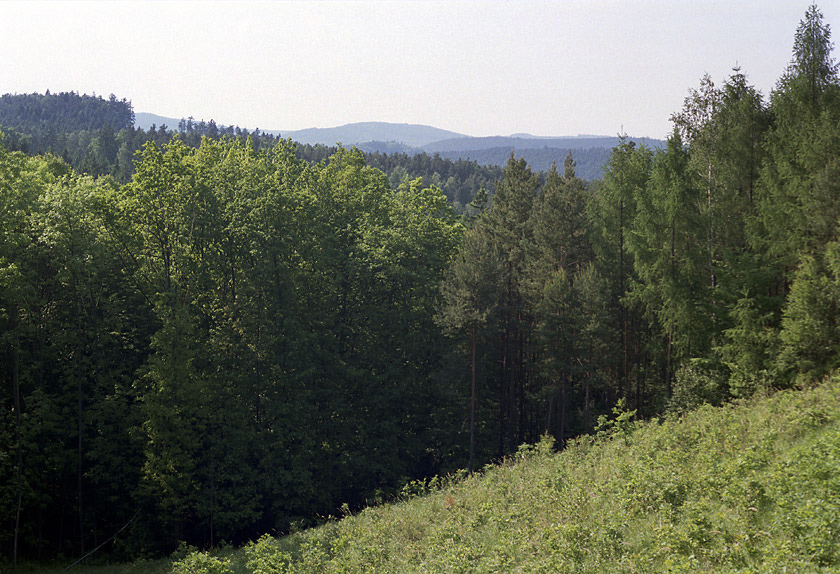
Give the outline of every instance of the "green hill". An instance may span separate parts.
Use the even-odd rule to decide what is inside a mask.
[[[521,450],[516,456],[471,477],[408,485],[405,500],[366,510],[278,540],[266,537],[240,551],[223,551],[215,555],[192,553],[174,563],[172,572],[504,572],[838,572],[840,556],[840,377],[836,376],[819,386],[805,391],[789,391],[719,408],[706,406],[684,415],[634,425],[607,421],[599,438],[584,437],[555,454],[549,441]],[[169,571],[168,560],[125,567],[121,571]]]
[[[358,515],[281,541],[281,546],[294,557],[295,572],[793,572],[838,571],[840,557],[840,377],[806,392],[789,391],[744,405],[719,408],[705,407],[679,418],[642,424],[636,431],[615,432],[595,444],[586,436],[559,454],[552,454],[546,444],[524,451],[515,460],[422,498],[364,511]]]

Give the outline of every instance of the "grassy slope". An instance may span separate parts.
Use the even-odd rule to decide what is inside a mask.
[[[514,460],[442,489],[403,502],[365,510],[357,515],[276,541],[265,538],[260,544],[228,555],[233,572],[583,572],[840,572],[840,376],[811,390],[782,392],[773,396],[723,408],[704,407],[677,420],[653,421],[594,444],[586,438],[555,455],[542,446],[519,454]],[[210,564],[183,572],[215,572]]]

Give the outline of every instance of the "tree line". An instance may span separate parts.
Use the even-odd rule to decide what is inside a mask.
[[[65,92],[52,94],[48,91],[44,94],[5,94],[0,97],[0,125],[18,126],[30,131],[51,129],[59,132],[89,131],[99,129],[107,125],[117,131],[133,126],[135,118],[131,103],[124,99],[120,100],[112,93],[107,100],[100,96]]]
[[[603,169],[611,153],[612,146],[580,148],[537,147],[540,140],[534,140],[533,148],[518,149],[514,150],[516,157],[525,159],[532,170],[536,172],[546,173],[550,170],[552,165],[562,160],[569,153],[573,154],[576,164],[576,175],[587,182],[601,179],[603,175]],[[466,152],[472,160],[481,165],[487,166],[504,165],[511,151],[510,148],[500,147],[491,148]],[[440,154],[446,158],[455,159],[465,153],[458,151],[450,152],[444,151]]]
[[[503,455],[549,431],[562,444],[568,437],[589,431],[617,401],[641,417],[808,382],[840,365],[840,245],[837,240],[840,211],[840,86],[828,28],[816,6],[810,6],[796,33],[793,59],[767,102],[737,67],[720,87],[707,75],[672,117],[673,130],[664,149],[654,150],[624,138],[613,150],[603,178],[589,190],[575,175],[575,162],[569,154],[562,172],[553,168],[543,184],[526,162],[511,155],[490,206],[473,221],[443,284],[440,324],[462,342],[462,387],[471,389],[476,461]]]
[[[665,148],[653,150],[624,138],[613,150],[603,180],[590,187],[576,175],[573,156],[543,177],[512,155],[489,193],[482,186],[460,217],[440,187],[405,177],[392,179],[357,150],[338,149],[314,162],[298,157],[300,147],[279,139],[265,146],[238,136],[203,137],[195,147],[167,131],[144,144],[128,181],[82,174],[56,155],[31,156],[0,146],[0,541],[8,559],[79,556],[120,532],[107,548],[117,558],[169,552],[182,540],[199,546],[242,541],[266,532],[287,532],[317,517],[387,498],[409,480],[493,461],[548,432],[562,445],[568,437],[593,430],[619,405],[641,417],[819,379],[840,363],[840,244],[836,233],[840,211],[840,79],[831,52],[830,30],[812,5],[796,31],[793,60],[766,102],[738,68],[719,87],[705,77],[673,118],[674,129]]]
[[[186,146],[197,148],[205,137],[215,140],[226,138],[249,142],[257,151],[274,147],[281,140],[280,136],[257,129],[252,131],[232,125],[219,125],[213,120],[181,119],[175,127],[153,124],[146,130],[134,127],[134,114],[131,102],[117,99],[113,94],[106,100],[101,97],[66,92],[47,94],[6,94],[0,97],[0,126],[4,133],[4,144],[9,151],[21,151],[30,155],[49,154],[59,156],[77,172],[94,176],[109,175],[122,184],[129,182],[134,174],[136,155],[148,141],[164,146],[176,133]],[[393,187],[420,177],[429,185],[439,186],[460,214],[481,188],[492,194],[494,181],[500,177],[501,169],[497,165],[481,166],[474,161],[445,159],[438,154],[420,154],[364,152],[367,164],[384,171]],[[297,157],[312,163],[329,160],[338,150],[337,146],[307,145],[295,147]]]

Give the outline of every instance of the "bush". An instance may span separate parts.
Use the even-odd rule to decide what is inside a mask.
[[[173,563],[172,570],[172,574],[233,574],[233,570],[230,561],[226,558],[215,557],[203,552],[191,551],[186,557]]]
[[[694,409],[704,404],[719,406],[730,397],[729,390],[729,373],[727,368],[718,362],[706,359],[694,358],[689,360],[688,364],[680,368],[676,373],[672,397],[669,403],[669,410],[673,411],[682,412]]]
[[[290,565],[292,560],[291,556],[280,549],[276,540],[268,534],[264,534],[257,542],[251,542],[245,547],[246,563],[247,568],[255,574],[283,574],[290,571]]]
[[[774,476],[768,492],[779,506],[779,523],[792,538],[794,548],[818,564],[825,566],[837,565],[840,560],[840,548],[837,543],[837,537],[840,530],[840,476],[837,471],[840,466],[840,429],[835,427],[821,436],[815,441],[798,446]]]
[[[620,398],[616,403],[612,409],[613,418],[610,418],[605,415],[600,415],[596,424],[595,433],[596,439],[601,440],[609,439],[618,436],[623,437],[625,443],[629,443],[629,438],[632,433],[634,426],[633,420],[637,413],[637,409],[631,410],[627,409],[625,398]]]

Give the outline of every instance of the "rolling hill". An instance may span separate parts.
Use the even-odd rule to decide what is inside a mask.
[[[355,146],[365,152],[386,154],[403,153],[410,155],[425,153],[453,160],[471,160],[486,166],[504,166],[512,152],[518,157],[524,157],[534,171],[547,171],[553,163],[561,166],[570,150],[577,163],[577,175],[587,181],[600,178],[611,151],[619,142],[619,137],[586,135],[562,137],[547,137],[521,133],[508,136],[474,137],[426,125],[380,122],[360,122],[329,128],[311,128],[299,130],[262,130],[303,144],[333,146],[339,142],[345,146]],[[181,120],[141,112],[136,114],[135,126],[146,130],[153,124],[159,126],[164,124],[173,129]],[[648,138],[629,138],[651,147],[660,147],[664,141]]]
[[[408,147],[421,148],[438,141],[453,138],[469,138],[461,134],[425,125],[379,122],[364,122],[349,124],[332,128],[312,128],[294,131],[283,131],[279,132],[282,137],[306,144],[335,145],[338,141],[345,145],[356,145],[371,142],[396,142]]]

